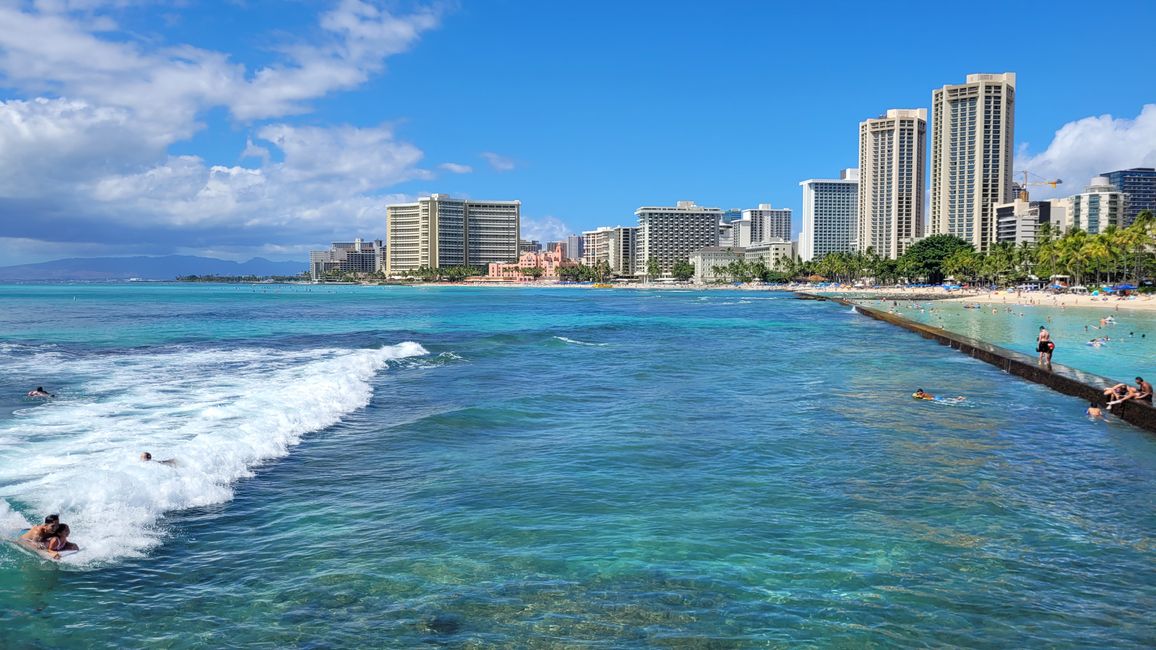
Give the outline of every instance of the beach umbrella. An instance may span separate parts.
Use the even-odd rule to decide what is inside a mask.
[[[1116,290],[1134,290],[1138,287],[1132,284],[1122,284],[1115,287]]]

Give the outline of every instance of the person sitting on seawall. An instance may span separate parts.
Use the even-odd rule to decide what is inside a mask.
[[[46,547],[53,559],[59,559],[61,551],[80,551],[79,547],[74,543],[67,540],[70,534],[70,527],[66,524],[59,524],[56,530],[55,535],[48,540]]]
[[[150,452],[145,451],[140,454],[140,460],[144,462],[148,462],[153,461],[152,456]],[[166,459],[164,460],[159,460],[155,461],[160,464],[172,466],[176,465],[176,459]]]
[[[56,395],[51,394],[45,390],[42,386],[38,386],[36,389],[29,391],[26,395],[27,397],[40,398],[52,398]]]
[[[1111,410],[1113,406],[1129,399],[1135,398],[1136,390],[1126,384],[1121,383],[1105,389],[1102,393],[1111,400],[1107,404],[1107,409]]]
[[[55,514],[51,514],[45,517],[43,524],[34,526],[20,536],[20,539],[31,541],[37,544],[45,544],[47,540],[55,535],[56,528],[59,524],[59,515]]]
[[[1138,376],[1135,378],[1136,382],[1136,393],[1133,399],[1144,402],[1150,406],[1153,404],[1153,388],[1151,384],[1147,382],[1141,377]]]

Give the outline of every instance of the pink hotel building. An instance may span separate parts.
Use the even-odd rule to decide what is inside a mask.
[[[523,269],[538,268],[542,269],[542,279],[557,279],[559,275],[559,268],[577,266],[577,262],[567,259],[559,249],[555,248],[554,250],[541,252],[527,252],[520,255],[518,262],[514,263],[489,263],[487,278],[518,281],[532,281],[536,279],[524,273]]]

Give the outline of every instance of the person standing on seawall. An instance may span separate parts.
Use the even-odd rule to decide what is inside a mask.
[[[1049,332],[1045,326],[1041,325],[1037,339],[1037,350],[1039,354],[1039,364],[1046,367],[1050,371],[1052,367],[1051,360],[1055,346],[1051,340]]]

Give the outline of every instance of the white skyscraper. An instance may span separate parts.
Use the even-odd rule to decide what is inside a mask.
[[[691,252],[705,247],[718,245],[719,229],[718,224],[724,212],[718,208],[701,207],[690,201],[679,201],[675,207],[640,207],[635,213],[638,218],[638,227],[636,239],[636,275],[648,276],[648,266],[651,259],[657,260],[660,276],[669,274],[675,262],[688,260]]]
[[[859,169],[843,169],[839,179],[809,179],[799,183],[803,189],[802,226],[798,246],[799,260],[809,261],[832,252],[852,252],[855,248],[858,208]]]
[[[391,276],[423,267],[442,268],[457,266],[485,266],[492,262],[516,262],[519,254],[520,218],[520,201],[481,201],[454,199],[442,194],[433,194],[414,203],[389,205],[387,211],[386,273]]]
[[[924,235],[924,170],[926,143],[926,109],[891,109],[883,116],[861,122],[859,130],[859,177],[857,249],[864,252],[872,248],[876,254],[893,259],[902,255],[910,244]]]
[[[944,86],[933,91],[931,175],[931,229],[933,233],[955,235],[971,243],[983,252],[996,241],[997,229],[992,205],[1009,203],[1015,198],[1012,187],[1015,92],[1016,75],[1012,73],[968,75],[966,84]]]
[[[776,240],[791,241],[791,225],[792,211],[788,208],[774,209],[769,203],[761,204],[755,209],[747,209],[742,211],[742,219],[750,221],[751,227],[750,239],[754,244]]]

